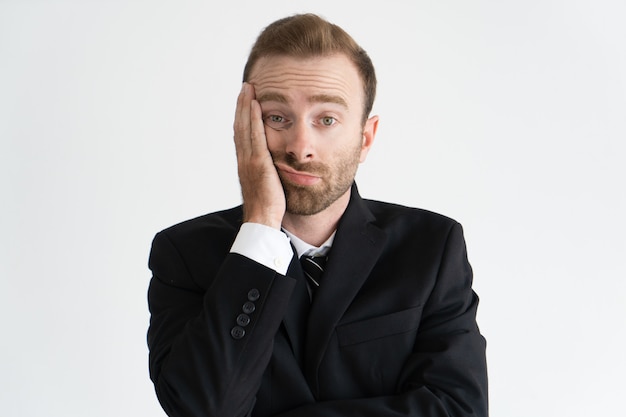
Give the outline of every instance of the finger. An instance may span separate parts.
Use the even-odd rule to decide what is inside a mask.
[[[266,154],[269,152],[265,132],[265,128],[262,117],[262,110],[260,105],[257,100],[252,100],[250,104],[250,140],[252,153],[257,154]]]
[[[250,107],[249,86],[245,83],[244,83],[238,97],[235,115],[235,120],[233,125],[234,129],[234,139],[236,148],[237,156],[240,157],[244,155],[248,155],[250,151]]]

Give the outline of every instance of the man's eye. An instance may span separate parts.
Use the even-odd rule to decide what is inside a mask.
[[[336,119],[332,117],[325,117],[321,118],[321,123],[325,126],[332,126],[336,121]]]
[[[288,119],[286,117],[274,114],[270,114],[263,117],[263,121],[265,125],[275,130],[283,130],[289,128],[292,122]]]

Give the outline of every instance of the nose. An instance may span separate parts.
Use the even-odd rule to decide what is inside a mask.
[[[312,127],[302,122],[296,122],[289,130],[286,146],[286,152],[293,157],[299,162],[307,162],[312,160],[315,154],[313,145],[314,140]]]

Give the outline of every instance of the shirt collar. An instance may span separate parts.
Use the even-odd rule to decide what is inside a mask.
[[[299,258],[303,255],[314,256],[326,256],[330,250],[332,246],[336,232],[335,230],[331,235],[321,246],[317,247],[309,244],[305,242],[292,233],[283,228],[283,232],[288,236]]]

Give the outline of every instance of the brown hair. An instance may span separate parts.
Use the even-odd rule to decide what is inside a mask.
[[[355,65],[363,82],[364,92],[364,107],[363,122],[367,119],[372,109],[376,91],[376,80],[375,71],[371,60],[365,50],[358,45],[351,36],[341,28],[313,14],[300,14],[275,21],[263,30],[253,46],[244,69],[243,81],[248,81],[252,70],[255,64],[261,57],[274,56],[288,56],[300,58],[305,58],[317,56],[325,56],[337,53],[341,53],[347,56]]]

